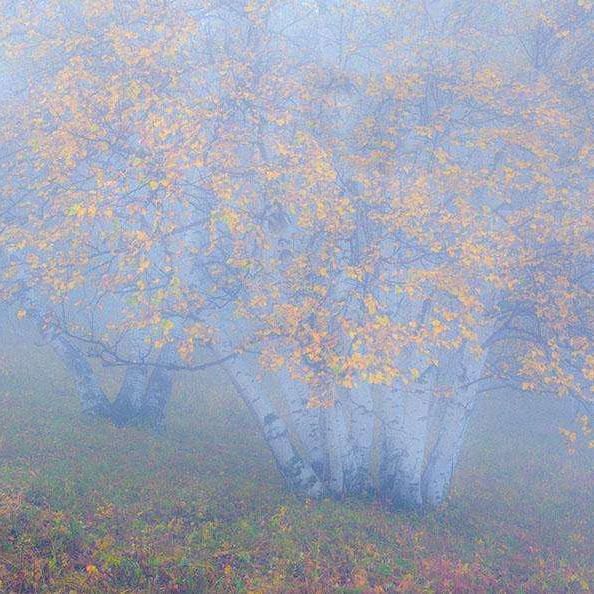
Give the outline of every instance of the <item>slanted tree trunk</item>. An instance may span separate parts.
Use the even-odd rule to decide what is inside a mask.
[[[140,364],[129,365],[126,369],[125,376],[115,401],[111,402],[101,387],[87,356],[69,337],[50,325],[48,326],[38,310],[31,304],[29,309],[30,315],[37,324],[39,332],[63,362],[74,378],[77,393],[84,413],[109,419],[117,426],[123,426],[144,424],[159,430],[164,422],[166,407],[171,395],[173,383],[173,373],[164,366],[156,366],[151,372],[148,366]],[[161,352],[159,358],[160,363],[172,362],[177,356],[174,345],[166,345]],[[135,336],[133,341],[139,344],[139,337]]]
[[[424,504],[429,507],[437,507],[443,502],[448,493],[461,450],[468,425],[473,409],[478,397],[479,380],[484,370],[486,355],[475,358],[463,349],[452,362],[453,384],[455,391],[453,395],[446,400],[439,424],[437,438],[429,455],[426,467],[423,474],[422,487]]]
[[[29,314],[36,324],[39,332],[43,338],[52,348],[58,357],[62,360],[66,367],[72,374],[83,413],[90,416],[109,417],[111,412],[111,403],[102,389],[86,356],[81,349],[77,347],[70,338],[51,326],[46,325],[46,322],[33,303],[28,303]]]
[[[54,334],[46,333],[45,335],[53,349],[64,363],[73,376],[83,413],[91,416],[110,417],[111,413],[111,404],[98,382],[93,369],[84,353],[66,337],[60,334]]]
[[[305,458],[311,465],[318,476],[323,476],[325,461],[324,441],[321,423],[321,409],[308,407],[309,393],[307,385],[291,378],[287,371],[281,371],[278,375],[279,384],[278,389],[287,396],[287,402],[290,427],[294,429],[300,442],[301,448]]]
[[[254,357],[244,355],[228,361],[223,365],[240,397],[246,404],[253,414],[261,429],[265,439],[282,474],[289,485],[296,491],[311,497],[320,497],[324,492],[324,488],[320,480],[309,463],[301,456],[291,440],[287,427],[264,392],[257,379],[259,367]]]
[[[454,471],[459,457],[468,423],[474,403],[471,395],[467,398],[461,398],[457,397],[447,404],[442,419],[438,437],[429,457],[426,469],[423,475],[423,496],[424,504],[429,507],[438,507],[446,497],[450,487]]]

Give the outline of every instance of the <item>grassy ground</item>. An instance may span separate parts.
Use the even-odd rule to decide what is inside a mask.
[[[170,410],[167,434],[155,437],[134,429],[119,430],[105,424],[89,425],[81,420],[71,386],[58,362],[18,328],[1,328],[0,365],[0,592],[321,592],[526,592],[589,592],[592,581],[592,459],[586,451],[568,456],[539,399],[490,397],[481,404],[481,415],[475,419],[451,498],[443,512],[422,517],[390,513],[375,504],[361,502],[301,501],[285,492],[268,453],[247,414],[220,379],[196,374],[182,378]]]

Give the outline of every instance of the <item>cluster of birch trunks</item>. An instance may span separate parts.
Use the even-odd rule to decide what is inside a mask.
[[[473,407],[477,399],[484,366],[484,357],[477,358],[462,348],[448,355],[447,367],[433,366],[426,368],[417,381],[392,387],[365,384],[353,389],[340,389],[340,396],[328,407],[308,407],[309,392],[303,384],[286,376],[275,383],[283,393],[281,411],[269,390],[263,390],[255,362],[244,358],[231,361],[226,366],[238,393],[251,410],[258,421],[264,436],[286,481],[296,490],[315,497],[326,494],[339,498],[348,495],[369,497],[377,495],[394,507],[417,509],[438,506],[447,495]],[[442,388],[445,383],[456,386],[457,390],[444,398]]]
[[[333,406],[311,407],[308,386],[290,377],[288,373],[266,374],[260,366],[257,355],[244,354],[220,364],[235,391],[252,413],[287,484],[296,491],[310,497],[333,496],[379,497],[393,507],[419,509],[438,506],[447,495],[472,410],[479,393],[486,355],[477,356],[465,345],[446,353],[437,365],[431,364],[420,371],[415,381],[388,386],[363,383],[352,389],[338,388]],[[62,360],[74,378],[83,412],[110,419],[117,426],[142,425],[158,429],[162,427],[173,387],[174,371],[165,363],[176,356],[174,346],[164,347],[156,365],[131,364],[127,366],[121,386],[114,400],[110,400],[102,389],[87,355],[73,340],[63,334],[46,332],[45,338]],[[404,353],[399,365],[411,368],[419,365],[416,353]]]

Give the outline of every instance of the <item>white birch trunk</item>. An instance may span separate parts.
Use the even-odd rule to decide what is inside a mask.
[[[426,382],[416,382],[407,386],[400,386],[394,390],[388,390],[384,395],[384,410],[385,420],[381,470],[382,474],[381,481],[383,495],[396,507],[409,508],[420,508],[422,504],[421,483],[429,425],[429,412],[431,404],[431,395]]]
[[[472,398],[470,394],[468,399],[451,401],[447,405],[441,421],[442,426],[435,444],[431,452],[423,478],[423,496],[424,504],[429,507],[436,507],[440,505],[447,495],[459,456],[473,405]]]
[[[145,401],[145,397],[149,378],[149,370],[147,366],[135,364],[127,365],[123,381],[112,408],[112,415],[114,423],[119,426],[132,425],[140,423],[143,412],[142,409]]]
[[[401,436],[402,444],[400,450],[400,455],[397,461],[396,477],[393,489],[392,503],[397,507],[410,508],[416,509],[422,506],[421,481],[427,442],[429,422],[429,410],[431,403],[431,394],[422,388],[405,390],[403,394],[404,402],[404,421]]]
[[[349,411],[349,427],[347,457],[345,468],[346,475],[345,479],[346,491],[358,495],[368,495],[372,489],[371,467],[375,420],[374,415],[374,404],[372,392],[372,385],[365,383],[347,391],[343,391],[346,405]]]
[[[174,372],[164,367],[155,367],[149,377],[143,404],[144,414],[145,418],[155,429],[159,430],[163,428],[166,411],[173,390]],[[171,345],[167,345],[162,351],[159,358],[160,363],[169,363],[176,358],[175,348]]]
[[[224,367],[239,395],[252,412],[261,428],[265,439],[281,472],[289,485],[297,491],[312,497],[321,497],[324,492],[323,486],[310,464],[305,461],[292,443],[286,426],[274,408],[270,400],[261,388],[257,379],[259,368],[257,361],[247,361],[248,354],[225,362]]]
[[[109,417],[111,413],[111,404],[101,387],[89,362],[83,352],[63,335],[46,336],[54,351],[61,359],[72,374],[75,382],[76,389],[81,405],[83,413],[94,416]]]
[[[403,376],[393,387],[380,387],[382,414],[379,487],[381,495],[395,506],[417,508],[422,504],[420,487],[422,471],[428,435],[428,417],[431,401],[428,380],[433,370],[427,366],[427,362],[412,345],[402,352],[396,362]],[[402,324],[422,323],[430,309],[431,303],[428,299],[422,302],[408,300],[406,297],[394,298],[390,306],[393,314]],[[413,368],[421,375],[418,380],[413,375]],[[404,378],[410,382],[405,384]]]
[[[149,376],[149,368],[144,365],[131,364],[127,366],[122,385],[115,401],[122,400],[126,401],[133,410],[137,412],[141,409],[144,403],[144,398]]]
[[[345,475],[348,471],[347,466],[349,462],[348,447],[347,441],[348,437],[342,402],[336,400],[331,407],[322,410],[326,456],[326,470],[325,477],[328,488],[332,495],[336,498],[341,498],[345,493]]]
[[[83,413],[93,416],[109,417],[111,413],[111,403],[99,383],[92,367],[83,351],[79,348],[65,335],[51,327],[46,327],[44,319],[35,306],[30,302],[29,307],[29,314],[36,323],[38,330],[43,338],[52,348],[55,353],[63,362],[74,378],[76,390]]]
[[[476,358],[464,348],[451,360],[452,386],[455,391],[453,396],[446,401],[439,425],[437,437],[429,456],[423,476],[422,487],[424,504],[429,507],[437,507],[443,502],[448,493],[459,457],[470,418],[478,396],[479,381],[484,370],[486,359],[486,353]]]
[[[398,398],[392,387],[384,386],[378,386],[379,398],[381,404],[380,445],[379,490],[381,497],[385,499],[390,497],[392,492],[395,479],[398,453],[394,445],[395,441],[395,437],[401,430],[404,419],[404,410],[402,398]]]
[[[321,423],[321,409],[308,407],[309,395],[308,386],[301,382],[292,379],[286,371],[282,371],[279,375],[281,392],[287,396],[287,403],[291,427],[294,429],[300,441],[306,460],[310,463],[317,474],[321,476],[324,470],[325,458],[324,444]]]

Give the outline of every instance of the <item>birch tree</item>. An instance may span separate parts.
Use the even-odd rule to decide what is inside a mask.
[[[289,486],[309,496],[379,496],[393,506],[418,509],[440,505],[447,495],[471,415],[484,386],[503,383],[592,404],[592,296],[591,130],[590,4],[566,1],[551,7],[443,1],[429,7],[417,2],[223,2],[115,3],[86,0],[75,5],[55,0],[37,4],[12,2],[4,6],[3,50],[25,81],[7,102],[3,114],[3,179],[0,247],[5,263],[0,296],[19,303],[23,313],[51,320],[51,340],[79,380],[82,402],[124,424],[150,413],[160,424],[174,371],[222,368],[238,397],[247,405]],[[88,356],[127,369],[119,395],[108,407],[89,370]]]

